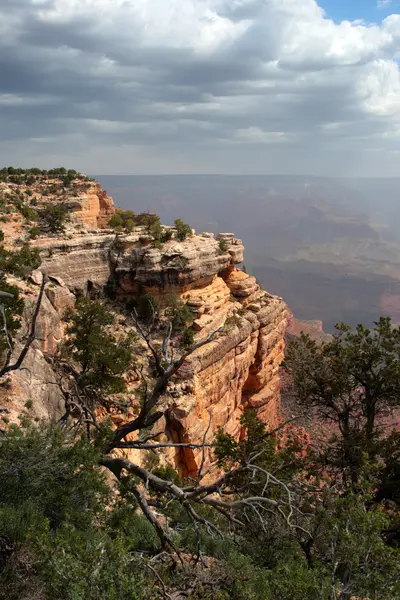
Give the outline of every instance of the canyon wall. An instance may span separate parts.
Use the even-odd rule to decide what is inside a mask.
[[[256,409],[260,418],[272,428],[278,425],[280,389],[279,368],[284,356],[284,336],[289,312],[284,302],[261,289],[254,278],[234,266],[243,261],[243,243],[231,234],[221,234],[217,240],[209,233],[194,235],[181,242],[174,240],[165,243],[161,249],[153,248],[151,239],[140,228],[130,235],[119,235],[116,245],[115,235],[108,232],[77,234],[70,240],[42,239],[35,243],[43,252],[42,268],[51,276],[66,283],[72,290],[87,289],[88,282],[93,285],[104,285],[110,276],[114,278],[119,295],[127,300],[146,294],[154,295],[162,305],[172,293],[186,303],[193,314],[196,339],[202,339],[221,327],[225,329],[214,340],[191,355],[171,384],[165,402],[167,408],[165,427],[167,437],[175,441],[199,443],[207,430],[206,440],[211,442],[218,427],[236,436],[240,436],[240,418],[244,409],[250,407]],[[200,458],[198,451],[185,449],[177,452],[173,459],[180,472],[191,475],[195,472]],[[226,251],[220,251],[219,239],[224,239]]]
[[[90,227],[99,228],[105,227],[113,214],[116,212],[112,198],[104,191],[99,183],[95,181],[90,181],[85,190],[78,193],[75,193],[66,198],[66,202],[79,219],[86,225]]]
[[[220,234],[217,239],[210,233],[195,234],[180,242],[173,238],[156,249],[151,237],[139,226],[130,234],[120,234],[96,227],[104,223],[114,211],[108,200],[102,204],[102,195],[98,189],[74,205],[75,216],[82,217],[83,226],[68,230],[64,236],[39,238],[30,243],[41,251],[42,269],[49,277],[38,326],[39,335],[31,354],[36,352],[36,379],[43,382],[35,388],[34,402],[40,402],[41,394],[45,393],[47,412],[51,414],[48,404],[54,394],[55,413],[59,413],[60,397],[51,388],[49,362],[63,336],[63,315],[66,308],[74,304],[76,292],[102,288],[111,278],[120,299],[130,300],[147,293],[156,296],[161,306],[166,303],[172,294],[179,296],[192,312],[196,341],[220,329],[211,342],[197,350],[190,356],[170,385],[164,400],[165,416],[165,437],[173,441],[199,443],[212,440],[219,426],[239,438],[241,431],[240,418],[246,408],[254,408],[262,420],[272,429],[279,423],[280,382],[279,368],[284,356],[284,338],[289,312],[283,300],[262,290],[254,278],[235,266],[243,261],[243,244],[232,234]],[[182,449],[169,456],[183,475],[194,475],[201,459],[198,450]],[[14,374],[14,387],[19,393],[18,407],[23,406],[24,394],[32,397],[32,388],[21,379],[21,374]],[[33,295],[40,281],[40,272],[32,275],[30,286]],[[123,417],[114,415],[116,421]]]

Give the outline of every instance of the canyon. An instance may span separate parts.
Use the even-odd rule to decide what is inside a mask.
[[[211,341],[191,354],[170,385],[163,401],[165,412],[163,426],[165,439],[196,444],[212,441],[219,427],[238,438],[241,432],[240,418],[246,408],[254,408],[260,418],[273,430],[279,423],[280,383],[279,369],[284,357],[284,337],[290,313],[283,299],[262,290],[255,278],[237,267],[243,262],[244,246],[232,233],[194,233],[183,241],[171,239],[158,248],[153,246],[153,238],[141,227],[137,227],[130,233],[117,233],[106,226],[115,209],[112,200],[96,182],[91,182],[86,190],[67,200],[73,217],[64,234],[55,236],[40,236],[30,241],[30,246],[39,249],[42,261],[40,268],[33,272],[27,283],[18,283],[26,299],[27,323],[44,272],[48,279],[37,326],[37,339],[28,353],[25,369],[12,373],[7,388],[0,392],[0,408],[7,410],[10,417],[15,418],[28,400],[32,405],[32,414],[37,417],[59,417],[62,413],[62,398],[52,367],[52,360],[65,336],[65,309],[74,305],[77,294],[97,293],[113,280],[118,299],[125,302],[147,294],[154,296],[162,307],[172,294],[186,304],[192,314],[195,340],[203,339],[218,330],[222,330]],[[180,473],[187,476],[195,475],[202,457],[200,449],[179,448],[167,456]],[[137,401],[133,384],[130,409],[126,415],[113,410],[112,419],[116,424],[131,416]],[[207,449],[206,461],[211,461],[211,449]],[[7,241],[12,244],[13,225]]]

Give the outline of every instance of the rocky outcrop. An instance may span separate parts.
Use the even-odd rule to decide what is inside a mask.
[[[167,437],[176,441],[201,442],[206,432],[208,441],[212,439],[219,426],[235,436],[240,436],[240,417],[246,408],[255,408],[260,418],[273,428],[277,425],[280,393],[279,367],[284,357],[284,336],[289,313],[282,299],[272,296],[260,288],[255,279],[237,268],[235,264],[242,262],[244,249],[241,241],[232,234],[221,234],[216,240],[213,234],[206,233],[192,236],[181,242],[172,239],[160,248],[153,247],[153,240],[139,227],[132,234],[117,236],[107,231],[77,234],[71,239],[42,239],[37,241],[43,256],[43,269],[57,281],[62,278],[63,284],[47,290],[47,298],[51,305],[47,315],[50,323],[54,310],[57,314],[72,301],[63,285],[67,285],[72,289],[87,289],[88,282],[104,286],[110,276],[114,278],[118,295],[130,300],[146,293],[156,296],[161,306],[173,294],[179,296],[188,306],[193,314],[196,339],[200,339],[221,328],[214,340],[194,353],[180,371],[179,376],[171,385],[164,403],[167,409],[165,427]],[[183,449],[172,458],[182,474],[190,475],[194,473],[201,458],[195,450]],[[56,342],[44,331],[43,336],[49,349]],[[50,330],[58,332],[54,322]]]
[[[323,322],[319,320],[298,320],[292,314],[288,322],[287,333],[287,338],[298,337],[303,333],[309,335],[313,339],[317,341],[328,341],[332,339],[332,335],[327,333],[323,329]]]
[[[219,243],[212,234],[204,234],[194,235],[181,242],[174,240],[168,242],[160,249],[151,247],[151,239],[140,231],[134,235],[119,238],[121,248],[112,248],[111,260],[121,292],[128,295],[138,293],[141,289],[161,299],[167,291],[174,291],[179,294],[197,282],[201,286],[216,274],[222,272],[232,264],[242,262],[244,249],[241,240],[234,238],[233,233],[227,242],[227,251],[221,252],[219,248]]]
[[[11,372],[0,383],[0,413],[11,421],[15,421],[22,412],[29,409],[29,416],[40,419],[49,418],[53,420],[59,419],[65,410],[64,398],[57,383],[57,378],[49,359],[55,352],[64,335],[64,327],[60,313],[52,303],[51,298],[57,297],[58,284],[49,282],[46,286],[36,324],[36,339],[28,351],[23,363],[23,368]],[[13,284],[19,287],[25,299],[25,309],[22,321],[19,340],[16,344],[14,352],[14,359],[19,356],[30,328],[42,275],[38,272],[34,272],[33,276],[28,284],[9,278]],[[68,297],[73,296],[66,287],[63,294]]]
[[[51,276],[61,278],[70,289],[86,290],[89,282],[95,285],[105,286],[110,276],[110,249],[115,239],[115,233],[102,233],[96,230],[92,233],[75,233],[72,237],[40,238],[32,242],[33,246],[40,249],[42,260],[41,269]]]
[[[201,286],[196,285],[182,294],[182,299],[186,300],[196,316],[195,325],[199,331],[199,338],[206,335],[228,322],[226,332],[220,334],[214,341],[198,350],[188,359],[181,372],[181,380],[171,392],[172,399],[168,413],[169,434],[172,439],[200,444],[207,430],[207,442],[212,440],[219,426],[234,436],[240,436],[240,417],[246,408],[255,408],[259,416],[271,429],[278,424],[280,393],[279,367],[284,357],[284,336],[288,314],[287,307],[281,299],[270,295],[260,289],[254,278],[237,269],[231,267],[226,271],[216,275],[207,283],[203,282]],[[201,459],[200,451],[186,449],[178,451],[175,460],[183,474],[193,475]]]
[[[37,417],[48,411],[59,415],[62,402],[54,382],[54,373],[49,363],[65,333],[64,315],[66,310],[75,306],[75,292],[102,288],[111,280],[115,291],[121,300],[134,300],[145,294],[155,295],[161,308],[167,304],[172,294],[180,297],[192,312],[195,340],[201,340],[214,333],[212,341],[192,354],[171,383],[164,399],[166,439],[199,443],[205,438],[211,442],[219,426],[236,437],[241,435],[240,417],[247,408],[254,408],[262,420],[271,428],[277,426],[280,397],[279,367],[283,360],[285,330],[289,314],[284,302],[262,290],[255,279],[235,266],[243,261],[244,244],[231,233],[220,234],[217,238],[211,233],[194,234],[179,242],[174,234],[165,244],[156,243],[144,227],[136,227],[130,235],[99,228],[105,226],[114,211],[113,202],[97,183],[85,181],[73,188],[73,195],[65,199],[75,214],[63,236],[40,237],[30,242],[41,251],[42,264],[40,268],[48,277],[37,329],[38,338],[28,355],[33,372],[33,380],[21,371],[13,375],[12,389],[9,395],[17,406],[31,397],[38,406]],[[194,475],[201,459],[198,450],[182,449],[170,457],[183,475]],[[25,293],[31,296],[41,283],[41,272],[34,272]],[[114,411],[113,420],[116,424],[125,416]]]
[[[66,198],[66,202],[70,207],[73,212],[75,212],[78,219],[90,227],[94,227],[101,228],[106,227],[111,217],[115,213],[115,209],[113,201],[97,182],[90,182],[86,190],[75,195]]]

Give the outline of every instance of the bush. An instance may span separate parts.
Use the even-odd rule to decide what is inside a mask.
[[[124,224],[124,221],[121,214],[117,212],[111,217],[111,218],[108,223],[109,227],[114,228],[112,229],[122,228]]]
[[[183,347],[188,348],[190,348],[194,343],[194,330],[191,328],[186,328],[183,333],[182,338],[182,343]]]
[[[59,233],[63,233],[65,230],[65,225],[69,219],[68,208],[62,204],[48,203],[39,211],[40,226],[43,231],[54,234]]]
[[[179,241],[184,241],[187,237],[192,235],[192,230],[190,226],[186,224],[180,219],[175,219],[174,223],[176,230],[176,236]]]
[[[41,260],[39,250],[35,248],[31,248],[27,245],[24,245],[20,251],[9,251],[4,248],[4,246],[0,246],[0,270],[21,277],[25,277],[40,266]]]
[[[128,233],[131,233],[133,230],[135,226],[133,219],[128,219],[125,224],[125,228]]]
[[[22,205],[19,209],[21,214],[22,214],[27,221],[30,221],[35,220],[38,218],[38,214],[34,209],[27,205]]]
[[[173,236],[173,231],[170,229],[163,229],[161,232],[160,237],[160,241],[161,243],[165,243],[171,240]]]
[[[4,275],[0,275],[0,291],[12,294],[12,298],[3,297],[1,300],[5,312],[8,331],[11,336],[21,327],[20,318],[23,313],[24,307],[24,301],[20,298],[18,287],[10,285],[5,279]],[[3,353],[6,348],[8,348],[8,344],[5,333],[1,325],[0,334],[0,353]]]
[[[36,239],[40,234],[40,230],[38,227],[34,226],[28,230],[28,233],[31,239]]]
[[[218,247],[219,245],[219,254],[225,254],[228,250],[229,246],[226,240],[224,239],[220,239],[219,242]]]
[[[131,551],[136,540],[138,551],[142,550],[141,542],[148,544],[155,534],[149,531],[149,525],[130,508],[130,528],[122,518],[120,504],[113,508],[111,494],[103,473],[95,466],[99,459],[96,448],[84,439],[75,439],[55,425],[43,423],[36,427],[24,416],[21,427],[11,426],[5,436],[0,437],[0,470],[3,485],[0,490],[0,600],[16,600],[31,598],[44,598],[54,600],[97,600],[102,597],[111,600],[138,600],[150,596],[140,571],[132,557]]]
[[[68,311],[67,316],[70,321],[67,332],[70,337],[66,345],[66,349],[81,368],[80,383],[83,387],[89,387],[94,390],[101,390],[107,393],[115,393],[122,392],[125,388],[125,382],[122,375],[129,369],[132,358],[132,351],[127,337],[118,339],[108,330],[108,326],[112,325],[114,321],[114,316],[101,302],[82,297],[77,303],[76,311]]]
[[[172,325],[172,331],[174,335],[176,335],[183,332],[187,327],[193,323],[193,315],[189,308],[187,304],[184,303],[176,296],[172,294],[167,298],[167,304],[166,315],[170,321]]]
[[[135,304],[135,308],[138,316],[140,320],[147,322],[151,320],[155,314],[158,315],[158,301],[154,297],[149,294],[145,294],[140,296],[137,300]]]

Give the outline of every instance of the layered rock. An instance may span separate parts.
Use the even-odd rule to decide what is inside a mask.
[[[207,430],[207,442],[212,440],[219,426],[237,438],[240,434],[240,418],[245,408],[255,408],[259,417],[272,429],[278,425],[280,390],[279,367],[284,357],[284,336],[288,314],[287,307],[281,299],[270,295],[260,289],[254,278],[231,266],[227,271],[217,274],[205,285],[195,286],[181,295],[193,309],[200,338],[219,328],[222,324],[227,323],[227,330],[209,344],[201,348],[189,357],[180,374],[183,381],[176,386],[173,401],[168,412],[169,434],[174,440],[199,443]],[[185,449],[177,452],[175,459],[181,472],[192,476],[201,460],[200,451]]]
[[[121,291],[127,294],[134,294],[142,290],[161,298],[165,295],[166,290],[180,293],[197,283],[201,286],[216,274],[224,270],[234,263],[242,263],[244,250],[241,240],[235,238],[232,234],[227,245],[227,251],[221,252],[219,248],[219,243],[212,234],[204,234],[194,235],[181,242],[174,240],[168,242],[160,249],[151,247],[152,239],[140,231],[134,235],[119,238],[122,248],[113,248],[111,258]]]
[[[59,419],[65,410],[64,397],[57,383],[57,377],[48,358],[54,354],[64,335],[64,325],[62,319],[65,302],[57,310],[58,301],[60,297],[68,298],[67,304],[71,305],[73,296],[68,289],[54,282],[49,282],[46,286],[36,324],[36,339],[29,349],[23,363],[23,368],[10,372],[8,376],[1,381],[0,390],[0,412],[12,421],[16,421],[19,415],[28,407],[30,416],[40,419]],[[9,277],[10,282],[19,287],[25,301],[25,307],[19,339],[16,344],[14,354],[14,361],[19,355],[25,342],[27,333],[30,329],[42,276],[40,272],[34,273],[28,284]],[[61,296],[57,292],[62,289]]]
[[[96,231],[92,233],[76,233],[70,238],[65,237],[51,238],[40,238],[32,242],[32,246],[39,248],[42,259],[41,269],[51,276],[60,278],[72,289],[86,290],[89,282],[95,285],[105,286],[110,276],[110,250],[115,238],[115,234]]]
[[[107,229],[98,229],[107,223],[114,210],[112,201],[97,183],[85,183],[85,189],[74,190],[74,196],[66,199],[75,215],[65,234],[58,237],[40,237],[30,243],[41,251],[42,263],[41,268],[49,278],[37,327],[38,338],[28,356],[38,382],[31,387],[20,373],[14,375],[14,386],[21,400],[41,394],[45,397],[42,407],[54,402],[54,412],[59,414],[60,396],[51,388],[52,370],[44,357],[53,355],[64,334],[63,317],[66,309],[74,306],[76,291],[87,291],[94,287],[102,288],[111,280],[119,297],[127,300],[136,299],[145,293],[156,296],[161,307],[169,302],[171,294],[179,296],[192,312],[195,340],[201,340],[213,333],[213,340],[192,354],[180,370],[163,400],[165,409],[165,435],[169,440],[201,443],[204,438],[211,442],[219,426],[236,437],[241,433],[240,419],[245,409],[252,407],[271,429],[277,425],[280,393],[279,367],[283,359],[285,330],[289,313],[282,299],[272,296],[260,288],[255,279],[234,266],[243,261],[243,243],[231,233],[220,234],[216,239],[210,232],[189,236],[183,241],[171,240],[159,246],[143,227],[137,227],[131,234],[119,234]],[[194,475],[202,457],[195,450],[183,449],[170,456],[183,475]],[[40,273],[33,273],[31,283],[37,290],[41,277]],[[123,415],[114,414],[113,419],[123,419]],[[45,388],[38,381],[47,381]]]
[[[221,234],[217,239],[207,233],[192,236],[181,242],[172,239],[160,248],[154,248],[152,239],[140,227],[131,234],[116,236],[107,231],[74,235],[72,239],[40,239],[35,244],[41,248],[43,258],[42,268],[54,278],[61,278],[72,289],[87,289],[88,283],[104,285],[112,275],[119,295],[128,299],[136,298],[145,293],[156,296],[161,304],[166,303],[171,294],[178,295],[193,313],[193,328],[199,340],[222,328],[213,341],[195,352],[182,368],[176,381],[172,382],[164,404],[167,409],[165,427],[167,437],[175,441],[189,441],[199,444],[207,431],[207,439],[211,440],[219,426],[235,436],[240,436],[240,417],[246,408],[255,408],[260,418],[273,428],[277,425],[280,393],[279,367],[284,357],[284,336],[288,315],[288,311],[282,299],[272,296],[260,288],[255,279],[234,266],[243,260],[243,243],[231,234]],[[182,474],[194,474],[200,458],[197,451],[184,449],[172,457]],[[49,289],[47,295],[58,314],[65,301],[71,302],[59,284],[54,290]],[[225,240],[221,251],[220,239]]]
[[[76,216],[88,226],[101,228],[106,227],[111,217],[116,212],[112,198],[104,191],[99,183],[94,181],[89,184],[86,190],[72,196],[67,197],[66,202],[70,207],[72,211],[76,213]]]

